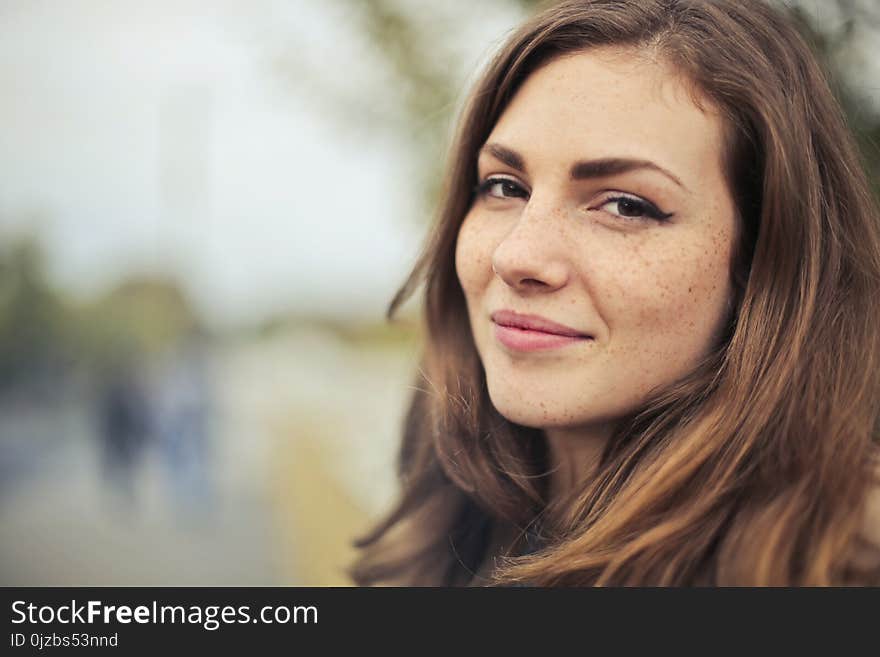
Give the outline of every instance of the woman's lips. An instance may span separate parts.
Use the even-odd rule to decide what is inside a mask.
[[[592,336],[578,330],[538,315],[524,314],[505,309],[496,311],[491,314],[491,319],[494,323],[495,336],[502,344],[511,349],[519,351],[530,351],[557,348],[585,341],[592,340]]]
[[[593,339],[587,336],[569,336],[501,325],[496,323],[494,327],[495,336],[504,346],[517,351],[532,351],[558,348],[581,342],[589,341]]]

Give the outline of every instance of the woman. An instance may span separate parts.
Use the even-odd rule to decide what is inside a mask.
[[[816,60],[788,20],[758,0],[568,0],[534,17],[509,39],[469,96],[453,147],[438,220],[414,272],[390,304],[389,317],[422,280],[426,285],[426,349],[405,427],[400,462],[402,497],[389,516],[357,544],[364,550],[351,572],[358,584],[471,585],[815,585],[880,583],[876,505],[880,384],[880,217],[843,119]]]

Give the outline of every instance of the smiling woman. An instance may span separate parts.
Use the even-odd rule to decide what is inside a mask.
[[[872,491],[877,491],[880,343],[875,311],[880,305],[880,218],[838,107],[811,52],[786,19],[758,0],[570,1],[543,11],[512,36],[478,83],[465,110],[452,153],[445,197],[424,255],[390,306],[389,316],[423,279],[426,283],[426,348],[405,430],[400,462],[402,498],[392,513],[358,544],[365,550],[352,572],[358,583],[587,585],[616,584],[806,585],[880,583],[880,555]]]

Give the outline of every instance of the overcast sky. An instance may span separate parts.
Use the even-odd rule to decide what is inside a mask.
[[[0,126],[0,229],[4,235],[35,229],[44,240],[55,282],[74,293],[89,294],[132,271],[178,272],[201,307],[215,320],[236,322],[287,309],[378,317],[415,258],[426,225],[411,216],[420,210],[405,139],[360,134],[340,126],[338,116],[325,117],[291,75],[279,76],[273,63],[279,53],[300,43],[311,44],[302,61],[344,84],[348,74],[366,74],[352,65],[351,25],[344,24],[344,8],[328,11],[327,3],[275,1],[240,2],[97,0],[3,0],[0,4]],[[472,12],[466,46],[475,66],[517,18],[509,13],[486,18]]]

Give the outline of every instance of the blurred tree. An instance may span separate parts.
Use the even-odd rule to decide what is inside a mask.
[[[865,79],[865,70],[870,59],[876,57],[880,34],[880,4],[875,0],[831,0],[821,3],[822,13],[811,13],[808,8],[817,9],[817,4],[803,1],[786,4],[803,34],[824,63],[833,89],[843,108],[850,126],[856,136],[874,193],[880,198],[880,105],[876,91],[880,84],[880,79]],[[833,20],[827,20],[829,15],[837,17]]]
[[[78,321],[80,341],[80,353],[89,366],[100,370],[156,355],[185,336],[201,330],[202,322],[178,284],[172,279],[154,275],[131,275],[93,302],[78,309]]]
[[[474,12],[474,5],[464,0],[452,0],[442,3],[422,3],[409,0],[336,0],[321,6],[332,18],[340,39],[355,53],[349,66],[339,75],[327,70],[326,61],[319,51],[311,62],[307,53],[338,44],[316,44],[310,48],[303,35],[276,60],[276,72],[301,94],[315,104],[322,115],[336,117],[339,129],[355,131],[363,142],[378,137],[385,143],[402,143],[411,156],[413,165],[408,172],[411,184],[420,185],[423,211],[417,219],[425,223],[440,190],[442,166],[452,120],[472,65],[473,49],[462,29],[461,12],[469,12],[470,20],[481,20]],[[482,14],[510,15],[512,24],[521,14],[513,0],[482,0],[478,10]]]
[[[34,237],[28,236],[12,241],[0,250],[0,389],[29,380],[45,377],[52,369],[60,365],[60,360],[66,353],[67,340],[65,315],[67,311],[62,302],[47,282],[44,256],[41,246]]]
[[[455,106],[462,63],[449,37],[456,34],[455,25],[443,20],[443,16],[420,7],[389,0],[366,0],[357,4],[357,10],[354,16],[362,31],[375,46],[392,78],[400,83],[393,88],[383,87],[382,93],[395,95],[395,101],[383,103],[383,107],[395,109],[390,125],[406,125],[419,163],[432,163],[417,170],[424,172],[421,181],[426,201],[431,205],[440,192],[442,160],[447,129]]]

